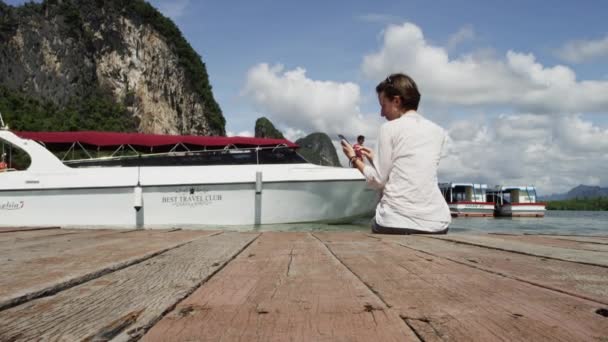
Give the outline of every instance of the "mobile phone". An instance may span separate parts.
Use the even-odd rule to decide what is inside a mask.
[[[338,137],[345,142],[350,145],[351,145],[350,143],[343,135],[339,134],[338,133]]]

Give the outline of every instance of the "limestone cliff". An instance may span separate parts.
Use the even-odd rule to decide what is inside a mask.
[[[300,154],[310,162],[314,164],[328,166],[341,166],[336,150],[327,134],[318,132],[319,133],[313,133],[303,138],[297,140],[296,142],[300,147],[297,152]]]
[[[174,24],[143,0],[47,0],[39,4],[29,3],[19,7],[9,6],[0,1],[0,85],[38,101],[50,102],[59,108],[78,108],[82,100],[107,96],[125,108],[138,131],[150,133],[225,135],[225,121],[220,108],[213,97],[205,66]]]
[[[267,138],[284,139],[283,134],[277,129],[275,127],[270,120],[265,117],[261,117],[256,120],[255,125],[255,138]]]

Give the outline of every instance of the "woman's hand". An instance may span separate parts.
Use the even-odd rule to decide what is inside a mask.
[[[341,141],[342,148],[343,152],[345,155],[349,160],[354,157],[356,156],[355,152],[351,145],[343,141]]]
[[[361,154],[367,158],[370,162],[373,162],[373,152],[370,148],[362,146],[360,152],[361,150]]]

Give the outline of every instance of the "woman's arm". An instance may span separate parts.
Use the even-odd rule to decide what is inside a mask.
[[[357,158],[352,147],[348,144],[342,143],[343,152],[352,164],[355,167],[365,176],[370,186],[378,189],[382,189],[388,180],[388,176],[392,167],[392,149],[391,138],[386,130],[386,126],[382,125],[378,137],[378,151],[376,157],[378,158],[374,158],[373,152],[364,146],[361,151],[363,155],[371,161],[372,165],[373,166],[367,165],[361,160]]]

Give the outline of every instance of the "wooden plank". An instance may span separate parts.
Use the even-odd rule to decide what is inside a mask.
[[[467,235],[454,234],[445,236],[433,236],[433,238],[462,243],[495,249],[555,259],[605,267],[608,267],[608,258],[605,252],[590,251],[548,246],[518,241],[511,241],[506,238],[508,236],[498,235]]]
[[[608,338],[608,320],[596,312],[603,307],[597,303],[553,291],[437,257],[370,236],[352,233],[335,234],[329,233],[315,233],[343,263],[393,307],[424,340],[440,340],[473,341],[504,340],[596,341]]]
[[[591,235],[569,234],[560,234],[538,233],[525,233],[522,235],[543,236],[547,236],[564,238],[566,239],[571,238],[576,239],[591,240],[595,241],[597,240],[601,241],[605,243],[608,243],[608,234],[600,235]]]
[[[118,231],[114,230],[55,230],[53,231],[39,231],[17,232],[13,234],[4,234],[0,235],[0,246],[3,254],[14,253],[14,251],[27,250],[30,252],[44,252],[59,248],[69,248],[72,246],[78,246],[78,241],[84,241],[87,245],[99,237],[107,235],[116,235],[116,238],[120,236]],[[26,252],[21,254],[28,255]],[[73,235],[68,237],[65,235]]]
[[[308,233],[277,233],[267,232],[217,275],[180,304],[156,325],[143,337],[143,341],[237,341],[403,341],[418,340],[405,323],[347,269],[316,239]]]
[[[490,249],[420,236],[403,237],[383,235],[375,235],[387,241],[391,241],[416,250],[445,258],[490,272],[495,272],[519,280],[594,301],[608,306],[608,268],[575,263]]]
[[[547,236],[514,235],[501,235],[500,239],[504,240],[527,243],[537,245],[562,248],[606,253],[606,257],[608,258],[608,243],[603,243],[596,241],[579,241],[572,239],[566,239]]]
[[[258,235],[249,233],[227,233],[201,238],[140,263],[61,292],[53,296],[38,299],[10,309],[0,312],[0,340],[20,341],[37,340],[61,340],[68,341],[117,339],[124,340],[137,337],[161,317],[163,313],[191,292],[251,242]]]
[[[54,236],[29,238],[10,245],[3,244],[0,250],[0,274],[12,275],[0,278],[0,310],[17,305],[31,299],[54,293],[140,261],[194,239],[214,233],[207,231],[183,231],[169,232],[157,230],[147,230],[124,234],[114,231],[86,231],[74,234],[66,233]]]
[[[73,234],[81,232],[85,232],[83,230],[73,229],[68,230],[66,229],[54,229],[50,230],[35,230],[31,231],[9,232],[0,234],[0,249],[4,249],[7,246],[11,246],[16,243],[30,239],[39,239],[45,237],[50,237],[58,235]]]

